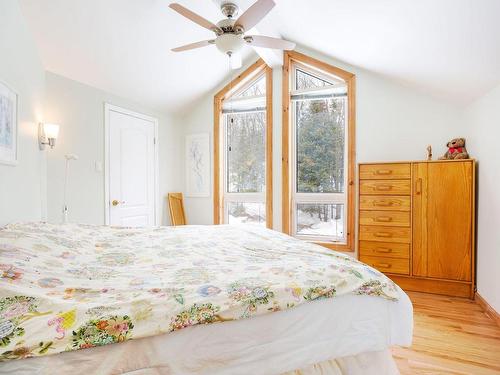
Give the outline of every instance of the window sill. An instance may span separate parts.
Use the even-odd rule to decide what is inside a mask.
[[[347,252],[351,253],[355,251],[354,250],[350,248],[351,247],[347,244],[341,244],[324,242],[308,241],[310,242],[327,248],[331,250],[342,252]]]

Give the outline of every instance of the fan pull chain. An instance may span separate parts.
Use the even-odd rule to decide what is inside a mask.
[[[229,91],[231,94],[229,98],[230,102],[230,122],[232,126],[234,123],[233,104],[232,98],[233,82],[233,70],[231,64],[231,60],[232,56],[233,55],[229,54],[229,60],[228,58],[229,63],[230,75],[230,91]]]
[[[230,87],[229,92],[230,94],[228,100],[229,98],[229,115],[228,113],[230,125],[231,124],[232,126],[234,124],[233,111],[232,92],[233,86],[233,74],[231,64],[231,56],[232,55],[228,54],[229,57],[228,62],[230,74]],[[231,144],[228,144],[228,151],[231,152],[232,148]],[[228,143],[231,143],[230,139],[229,141],[228,139]],[[229,134],[229,129],[227,129],[227,130]]]

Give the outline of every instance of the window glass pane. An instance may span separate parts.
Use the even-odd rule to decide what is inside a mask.
[[[260,112],[238,113],[226,115],[227,143],[226,147],[227,163],[226,177],[227,181],[227,191],[231,193],[242,193],[261,192],[265,191],[265,148],[266,112],[262,111]]]
[[[296,69],[296,80],[295,89],[298,90],[316,88],[318,88],[332,85],[333,83],[317,77],[313,75],[303,71],[299,69]]]
[[[340,239],[344,238],[344,204],[330,204],[308,203],[306,204],[296,204],[296,234],[298,235],[335,237]]]
[[[326,98],[328,99],[305,100],[295,101],[296,120],[296,177],[296,191],[300,193],[343,193],[345,189],[344,172],[346,109],[346,98]]]
[[[262,77],[249,87],[244,90],[240,93],[234,96],[234,98],[241,98],[248,97],[265,95],[266,93],[266,83],[265,76],[262,76]]]
[[[228,224],[249,224],[260,225],[265,227],[266,223],[266,209],[264,203],[232,202],[228,202]]]

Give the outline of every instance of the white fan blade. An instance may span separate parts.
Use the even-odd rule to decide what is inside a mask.
[[[269,12],[275,5],[274,0],[259,0],[245,11],[237,20],[235,24],[243,27],[247,31],[251,29],[266,16]]]
[[[190,20],[205,28],[215,32],[223,32],[220,28],[211,22],[202,17],[177,3],[170,3],[169,7]]]
[[[282,50],[292,50],[295,48],[296,44],[292,42],[281,39],[264,36],[256,35],[251,36],[245,36],[245,41],[252,46]]]
[[[180,52],[188,50],[190,50],[207,46],[212,44],[216,41],[212,40],[204,40],[206,41],[202,41],[189,44],[175,48],[172,49],[173,52]]]

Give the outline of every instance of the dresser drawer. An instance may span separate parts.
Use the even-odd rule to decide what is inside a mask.
[[[369,226],[361,225],[359,230],[359,234],[360,240],[401,243],[411,243],[411,228],[394,227],[374,226]]]
[[[360,194],[389,195],[411,195],[411,180],[360,180]]]
[[[359,173],[360,179],[411,179],[411,165],[403,163],[399,164],[395,163],[396,164],[361,164],[359,167]]]
[[[410,244],[400,243],[380,242],[374,241],[359,241],[359,252],[360,256],[374,256],[381,257],[400,258],[404,258],[409,259],[410,255]]]
[[[389,226],[410,227],[410,211],[360,211],[359,216],[359,223],[362,225],[380,225]]]
[[[360,203],[360,210],[380,210],[403,211],[410,211],[411,205],[411,201],[410,196],[391,196],[361,195],[359,205]]]
[[[384,257],[360,256],[360,261],[380,271],[385,273],[389,273],[405,275],[409,275],[409,259],[403,259]]]

